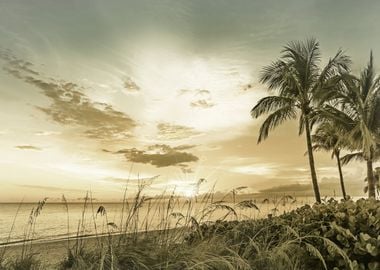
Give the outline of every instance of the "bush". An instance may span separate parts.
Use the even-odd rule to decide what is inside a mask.
[[[328,269],[345,269],[349,268],[357,270],[368,269],[373,270],[380,268],[380,201],[373,199],[361,199],[355,202],[351,200],[338,202],[332,199],[323,204],[306,205],[283,215],[255,221],[251,220],[238,222],[219,221],[211,225],[201,225],[198,229],[187,236],[186,241],[191,244],[218,236],[223,236],[232,245],[240,245],[239,252],[245,250],[249,242],[253,240],[262,245],[266,243],[273,249],[291,240],[288,233],[292,231],[293,239],[298,239],[300,246],[307,250],[310,255],[308,259],[311,264],[319,263],[322,269],[325,263]],[[251,255],[258,256],[257,252]],[[316,257],[319,262],[315,261]]]

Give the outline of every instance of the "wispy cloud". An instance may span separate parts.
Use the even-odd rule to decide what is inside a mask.
[[[137,84],[131,77],[127,77],[126,79],[125,77],[124,84],[124,88],[127,92],[131,93],[135,92],[139,92],[140,90],[139,84],[138,86]]]
[[[22,185],[15,185],[23,188],[34,189],[49,191],[52,191],[57,192],[55,191],[62,192],[83,192],[84,190],[68,188],[64,188],[51,186],[35,185],[30,185],[26,184]]]
[[[184,174],[189,174],[194,173],[194,170],[191,168],[190,168],[188,164],[180,164],[179,166],[181,170]]]
[[[55,122],[62,125],[78,126],[84,129],[84,133],[87,137],[100,140],[117,139],[131,137],[131,132],[137,124],[134,120],[124,113],[116,110],[110,105],[105,103],[93,102],[83,93],[84,89],[78,84],[61,80],[44,78],[39,72],[35,71],[32,63],[19,59],[8,52],[2,51],[0,57],[7,62],[4,69],[10,74],[26,83],[38,88],[48,98],[52,101],[51,105],[46,107],[36,107],[48,116]]]
[[[252,165],[236,166],[231,168],[230,171],[236,173],[250,175],[257,175],[261,176],[270,175],[274,173],[274,167],[276,167],[272,164],[256,164]]]
[[[164,140],[177,140],[186,139],[195,136],[200,135],[201,133],[190,127],[179,125],[167,123],[159,123],[157,126],[158,134],[157,134],[159,139]]]
[[[311,185],[309,184],[303,184],[295,183],[297,184],[282,185],[265,189],[260,190],[260,193],[273,193],[296,192],[310,192],[311,190]]]
[[[208,100],[204,99],[201,99],[194,101],[189,104],[193,107],[201,108],[205,108],[203,109],[214,107],[212,106],[216,105]]]
[[[128,185],[131,184],[131,185],[136,184],[136,185],[140,183],[148,183],[153,181],[160,177],[160,175],[156,175],[151,177],[131,178],[132,179],[124,178],[118,178],[116,177],[106,178],[106,182],[107,181],[119,184],[124,184],[128,183]]]
[[[209,90],[203,89],[198,89],[192,90],[186,89],[182,89],[178,91],[178,92],[180,96],[190,96],[191,100],[190,105],[191,107],[200,108],[206,109],[215,106],[215,104],[212,100],[211,92]]]
[[[19,145],[14,147],[22,150],[33,150],[40,151],[43,149],[41,148],[36,146],[30,145]]]
[[[61,132],[53,131],[37,131],[39,132],[35,132],[34,135],[39,136],[50,136],[57,135],[61,134]]]

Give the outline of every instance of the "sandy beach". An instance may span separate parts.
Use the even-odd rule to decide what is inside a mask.
[[[36,257],[36,259],[40,260],[42,264],[42,269],[57,269],[59,263],[64,259],[67,254],[67,247],[68,243],[67,239],[55,239],[57,240],[40,241],[36,241],[32,243],[32,249],[31,253]],[[0,249],[6,248],[5,256],[9,259],[11,258],[15,258],[20,255],[22,251],[23,243],[19,243],[5,246]],[[90,249],[94,247],[98,241],[95,236],[91,236],[80,239],[85,241],[85,246]],[[69,243],[70,247],[74,246],[77,240],[74,238],[70,238]],[[97,239],[103,240],[106,236],[102,235]],[[30,244],[26,245],[29,249]],[[117,235],[113,237],[118,237]]]
[[[38,260],[41,262],[41,269],[58,269],[59,265],[66,256],[67,256],[68,244],[72,249],[78,241],[82,241],[83,245],[86,250],[91,250],[98,246],[99,242],[100,243],[108,244],[108,234],[97,235],[93,235],[78,237],[72,237],[68,240],[67,238],[62,238],[50,240],[36,240],[32,242],[31,254]],[[2,252],[4,248],[6,249],[5,253],[5,257],[8,261],[19,257],[22,251],[23,246],[23,242],[19,242],[6,245],[0,246],[0,251]],[[144,236],[149,236],[151,237],[157,234],[160,231],[151,231],[147,233],[143,232],[139,233],[139,237],[141,240]],[[125,234],[112,234],[112,240],[115,244],[119,239],[121,237],[125,236]],[[26,244],[28,250],[30,247],[30,243]]]

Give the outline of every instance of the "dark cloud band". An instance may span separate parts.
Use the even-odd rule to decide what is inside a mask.
[[[167,145],[161,144],[155,144],[157,145],[152,145],[143,150],[139,150],[135,148],[125,149],[119,150],[112,153],[117,154],[123,154],[128,161],[133,162],[153,165],[154,166],[159,167],[180,166],[181,168],[186,167],[186,163],[194,162],[198,161],[198,157],[190,153],[182,151],[194,147],[189,145],[183,146],[171,147]],[[105,152],[109,152],[108,150],[104,150]]]

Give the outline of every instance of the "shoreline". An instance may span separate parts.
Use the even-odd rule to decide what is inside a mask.
[[[48,238],[25,240],[20,240],[8,242],[0,243],[0,249],[4,247],[11,247],[20,246],[24,244],[25,243],[40,244],[56,242],[77,240],[78,239],[87,239],[99,237],[103,237],[108,236],[108,233],[103,233],[101,234],[91,234],[79,236],[74,236],[54,238]],[[112,236],[117,235],[123,234],[122,232],[119,232],[115,233],[111,233]],[[131,233],[126,233],[129,234]]]
[[[36,244],[45,244],[65,241],[66,243],[80,239],[86,240],[89,239],[98,238],[96,237],[103,238],[108,237],[109,235],[113,237],[115,236],[117,237],[123,235],[129,236],[135,234],[135,232],[115,232],[111,233],[87,234],[78,236],[74,236],[54,238],[45,238],[25,240],[19,240],[13,241],[6,243],[7,242],[0,243],[0,250],[3,248],[22,246],[25,243],[30,244],[31,242],[33,246]],[[152,229],[154,230],[150,230],[144,231],[146,230],[136,232],[136,234],[141,235],[143,234],[150,235],[164,231],[164,229],[158,230],[160,229]],[[166,229],[169,231],[177,230],[182,228],[184,227],[175,227],[177,228],[172,228]]]
[[[5,250],[5,256],[6,260],[13,259],[20,255],[20,254],[25,243],[27,248],[32,247],[31,254],[41,262],[42,269],[56,269],[59,265],[59,263],[63,261],[67,255],[68,245],[72,248],[78,240],[80,241],[84,241],[84,245],[86,246],[86,250],[91,250],[96,248],[99,243],[104,243],[109,235],[108,233],[102,233],[104,234],[91,235],[73,236],[64,238],[46,239],[23,241],[18,241],[6,244],[7,243],[0,244],[0,254]],[[151,237],[165,230],[152,230],[150,231],[144,231],[136,232],[139,236],[143,235]],[[113,238],[113,242],[119,240],[119,237],[126,236],[130,236],[134,234],[133,232],[128,233],[120,232],[110,234]],[[178,228],[168,229],[171,232],[182,228]]]

